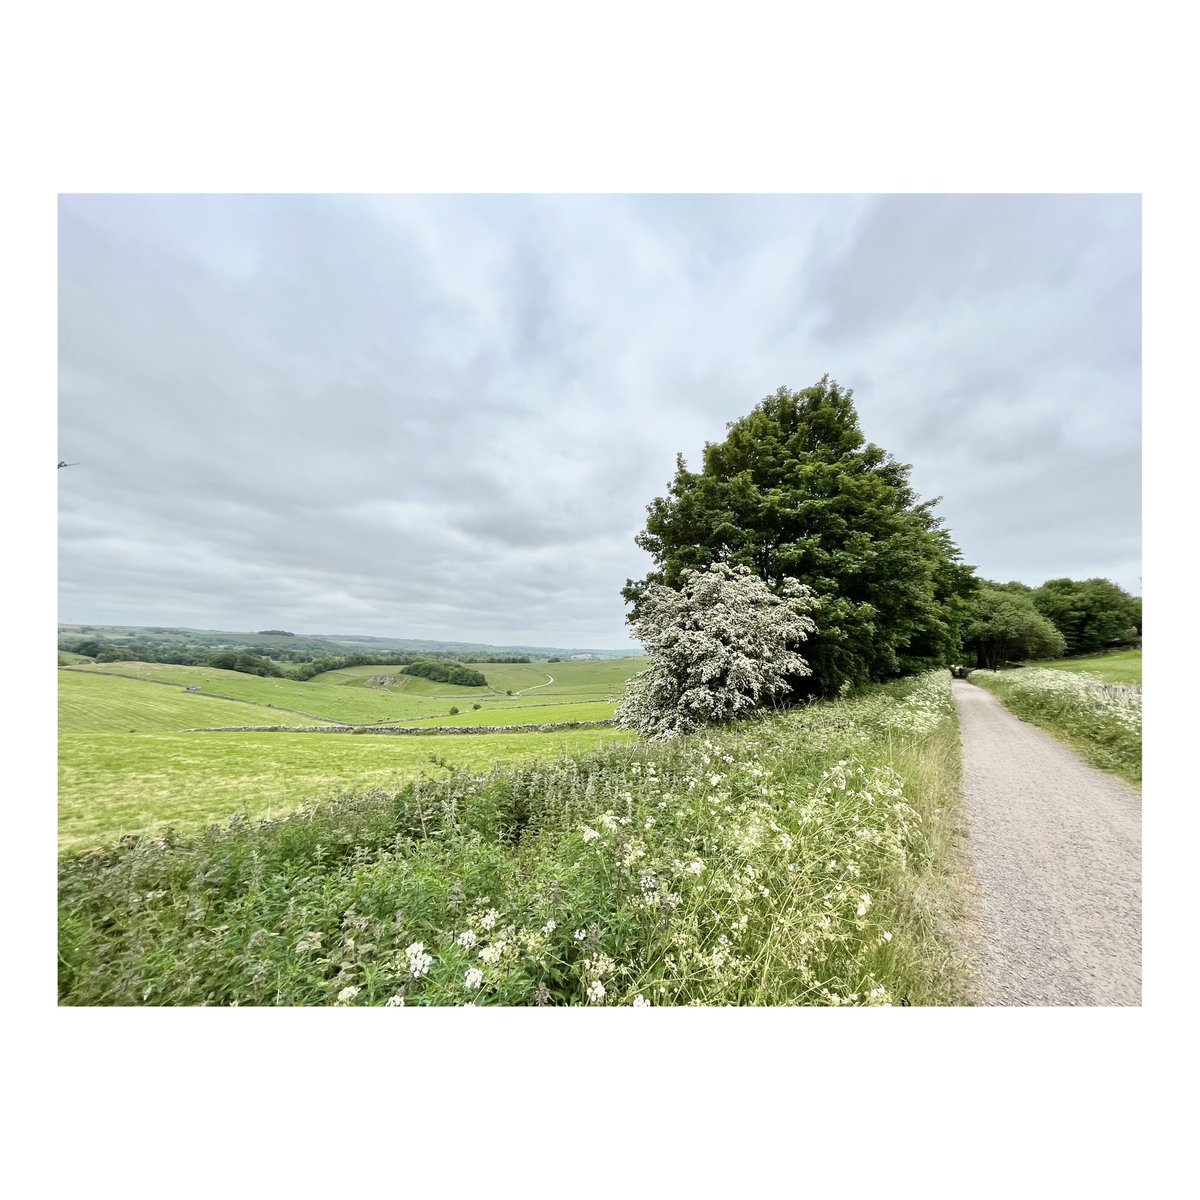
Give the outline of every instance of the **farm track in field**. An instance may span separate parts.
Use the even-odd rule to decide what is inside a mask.
[[[524,696],[529,692],[550,686],[554,684],[555,680],[553,676],[548,674],[546,683],[533,686],[514,693],[517,696]]]
[[[984,688],[955,679],[954,693],[961,720],[964,794],[970,831],[969,845],[977,883],[980,926],[978,1002],[986,1005],[1059,1006],[1139,1005],[1141,1001],[1141,795],[1122,781],[1094,768],[1053,737],[1012,714]]]

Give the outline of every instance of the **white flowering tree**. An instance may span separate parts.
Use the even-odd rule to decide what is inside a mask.
[[[630,680],[616,713],[617,724],[648,737],[666,738],[743,716],[788,690],[787,677],[811,675],[810,667],[794,648],[817,629],[808,614],[817,604],[812,590],[793,579],[786,579],[776,593],[746,567],[715,564],[704,571],[684,570],[679,590],[656,584],[648,585],[632,630],[648,651],[651,665]]]

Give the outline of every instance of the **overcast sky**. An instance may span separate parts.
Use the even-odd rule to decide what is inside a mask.
[[[1127,196],[600,196],[594,197],[64,196],[60,209],[60,457],[79,465],[60,471],[60,621],[334,633],[601,648],[629,646],[620,588],[651,565],[633,543],[651,499],[665,493],[679,450],[697,467],[703,446],[780,385],[802,389],[827,373],[853,391],[866,437],[910,464],[917,492],[934,496],[967,561],[995,580],[1105,576],[1140,594],[1140,200]]]

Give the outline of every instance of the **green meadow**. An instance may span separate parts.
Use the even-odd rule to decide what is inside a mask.
[[[306,682],[265,678],[212,668],[140,663],[86,665],[59,670],[59,849],[77,851],[107,845],[131,833],[200,829],[238,814],[270,819],[346,792],[398,787],[418,777],[438,778],[452,767],[477,771],[536,758],[554,759],[633,737],[610,726],[541,732],[409,735],[189,732],[231,726],[393,723],[414,728],[557,724],[610,720],[623,682],[643,664],[641,659],[562,664],[479,664],[495,691],[459,687],[399,675],[395,668],[370,667],[330,673]],[[523,696],[503,694],[526,687],[536,689]],[[385,676],[394,680],[390,686],[371,685]],[[537,688],[553,671],[556,682]]]
[[[1071,658],[1036,663],[1037,667],[1045,667],[1057,670],[1094,675],[1109,683],[1142,686],[1142,652],[1139,648],[1085,658]]]

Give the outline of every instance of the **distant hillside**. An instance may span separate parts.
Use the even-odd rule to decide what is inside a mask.
[[[496,646],[488,644],[341,634],[327,635],[286,634],[282,631],[247,632],[156,626],[121,626],[59,623],[59,648],[91,637],[107,642],[248,649],[269,655],[273,651],[303,651],[323,655],[344,655],[349,653],[390,652],[417,652],[478,657],[525,655],[536,659],[559,658],[587,655],[600,659],[629,657],[630,649],[571,648],[521,645]]]

